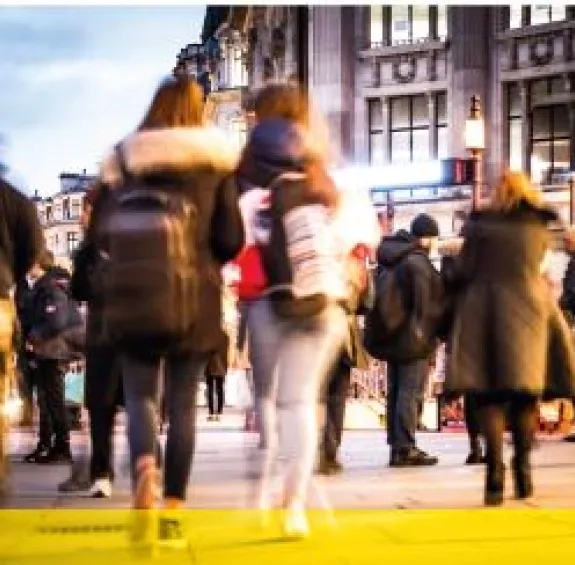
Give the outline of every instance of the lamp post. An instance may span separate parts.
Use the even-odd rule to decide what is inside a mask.
[[[484,123],[481,108],[480,99],[478,95],[473,95],[471,99],[471,105],[469,117],[466,121],[465,126],[465,144],[466,148],[471,154],[473,161],[473,169],[472,209],[476,210],[480,204],[483,181],[482,168],[482,162],[483,152],[485,148]]]

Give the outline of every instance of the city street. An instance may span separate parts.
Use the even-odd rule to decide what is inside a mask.
[[[420,434],[420,446],[441,458],[437,468],[389,469],[384,430],[347,431],[341,453],[346,472],[339,476],[318,480],[312,496],[314,535],[308,542],[278,545],[279,526],[274,521],[268,530],[262,530],[254,513],[249,511],[250,482],[248,478],[246,456],[256,437],[241,430],[242,416],[237,412],[228,413],[220,423],[208,423],[202,410],[186,518],[190,539],[190,552],[184,554],[199,563],[226,563],[239,560],[287,563],[298,559],[316,563],[352,563],[360,553],[367,560],[382,552],[391,560],[393,555],[410,560],[425,555],[426,561],[437,562],[464,556],[467,562],[479,562],[487,558],[498,562],[512,555],[565,557],[575,532],[575,513],[566,510],[575,507],[575,469],[573,465],[573,445],[545,436],[534,454],[537,499],[528,503],[506,502],[506,511],[481,509],[483,468],[463,466],[467,447],[465,433]],[[117,510],[129,507],[129,485],[126,469],[126,446],[121,423],[116,435],[118,477],[113,498],[105,502],[80,495],[58,494],[56,485],[68,475],[67,467],[41,467],[20,463],[21,455],[34,445],[34,437],[26,431],[12,434],[13,495],[8,505],[14,509],[37,509],[29,512],[0,512],[0,529],[11,534],[0,541],[0,563],[30,563],[51,556],[60,563],[75,562],[80,551],[91,550],[82,559],[107,559],[102,552],[112,552],[120,561],[128,556],[124,526],[129,514]],[[325,491],[334,509],[335,525],[326,510],[317,510],[317,492]],[[75,453],[86,452],[86,440],[77,433],[74,441]],[[16,544],[25,531],[30,544]],[[101,533],[100,528],[115,530]],[[508,480],[508,497],[512,487]]]

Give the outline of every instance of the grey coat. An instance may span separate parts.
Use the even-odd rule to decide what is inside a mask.
[[[557,218],[555,213],[546,209],[535,209],[525,204],[506,214],[491,212],[473,213],[466,228],[465,243],[453,269],[454,313],[445,387],[447,393],[484,392],[521,392],[553,398],[574,396],[575,391],[575,355],[570,332],[564,319],[541,275],[541,263],[550,244],[550,234],[547,224]]]

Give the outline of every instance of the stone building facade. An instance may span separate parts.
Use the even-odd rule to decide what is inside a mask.
[[[96,178],[89,175],[84,171],[80,173],[61,173],[60,178],[61,188],[59,192],[49,197],[41,197],[36,193],[33,199],[36,206],[41,224],[43,228],[47,248],[53,252],[58,263],[64,266],[69,266],[72,254],[79,244],[82,238],[81,219],[83,199],[90,186]]]

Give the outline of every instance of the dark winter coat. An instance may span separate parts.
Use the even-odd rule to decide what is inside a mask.
[[[23,279],[32,267],[43,247],[43,235],[35,207],[32,202],[13,187],[5,180],[0,177],[0,297],[7,297],[12,286],[18,281]]]
[[[152,188],[167,187],[189,197],[198,211],[198,221],[195,244],[198,251],[197,275],[199,280],[197,322],[188,335],[178,343],[173,344],[173,351],[207,354],[218,346],[221,333],[222,308],[221,301],[221,267],[236,256],[244,244],[244,232],[238,201],[237,187],[233,175],[237,165],[238,154],[228,137],[215,130],[204,128],[172,128],[138,132],[122,142],[128,171]],[[98,224],[105,214],[107,193],[122,185],[122,177],[116,153],[112,152],[102,165],[100,181],[106,189],[101,191],[95,202],[86,236],[88,245],[95,241]]]
[[[79,358],[84,348],[85,333],[77,304],[71,298],[69,289],[70,281],[70,274],[65,269],[58,267],[51,267],[33,286],[30,298],[30,316],[31,321],[26,341],[32,344],[34,355],[41,358],[67,361]]]
[[[117,353],[114,347],[104,342],[102,329],[101,306],[97,294],[93,288],[92,274],[96,261],[96,250],[93,244],[84,241],[77,250],[74,256],[74,266],[71,283],[71,294],[76,300],[87,304],[85,368],[85,404],[88,410],[94,410],[112,407],[123,404],[123,388]]]
[[[207,377],[225,377],[227,373],[228,369],[229,346],[230,342],[228,336],[224,331],[222,337],[219,347],[215,351],[211,353],[205,372]]]
[[[401,229],[397,234],[383,238],[377,253],[378,269],[393,269],[398,277],[401,298],[405,315],[404,319],[395,335],[386,346],[387,352],[384,359],[393,363],[407,363],[417,360],[429,358],[437,347],[439,334],[445,311],[445,299],[443,283],[440,275],[433,265],[427,253],[420,247],[419,240]],[[422,338],[415,339],[414,330],[421,333]],[[403,310],[398,307],[398,314]],[[391,323],[392,328],[397,324]]]
[[[478,392],[522,392],[540,396],[546,394],[551,397],[572,397],[575,391],[575,355],[566,323],[541,274],[541,264],[552,237],[546,224],[556,219],[556,213],[546,209],[539,209],[523,204],[508,213],[485,211],[472,214],[465,230],[465,242],[456,263],[454,286],[456,290],[454,322],[451,339],[451,354],[448,359],[445,388],[447,393]]]

